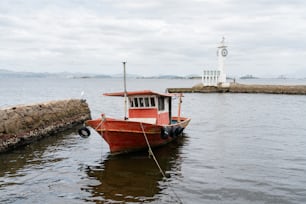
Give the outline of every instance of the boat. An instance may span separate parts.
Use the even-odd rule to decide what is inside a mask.
[[[102,113],[100,118],[85,121],[84,127],[79,129],[80,136],[87,137],[90,135],[90,131],[86,126],[93,128],[108,143],[111,154],[118,154],[132,152],[142,150],[148,148],[150,154],[154,157],[151,147],[155,147],[167,144],[180,136],[189,123],[192,118],[182,117],[180,114],[181,110],[182,94],[179,94],[178,115],[176,116],[172,116],[172,99],[175,94],[163,93],[159,93],[149,90],[134,91],[128,92],[126,89],[126,70],[125,68],[126,62],[123,62],[124,74],[124,91],[122,92],[105,93],[104,96],[111,96],[124,97],[124,118],[116,118],[106,117],[104,113]]]
[[[79,134],[85,136],[89,136],[90,132],[86,126],[88,126],[95,130],[108,143],[111,154],[118,154],[132,152],[164,145],[174,140],[181,135],[189,123],[191,118],[180,116],[181,109],[182,95],[171,94],[167,93],[160,93],[149,90],[141,90],[139,91],[105,93],[104,96],[125,97],[125,116],[121,118],[111,118],[102,113],[100,118],[85,121],[85,126],[79,130]],[[178,97],[179,99],[177,116],[172,116],[172,105],[173,97]]]

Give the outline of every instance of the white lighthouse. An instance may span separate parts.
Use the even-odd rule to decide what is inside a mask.
[[[228,87],[229,85],[230,84],[226,82],[226,74],[224,70],[224,62],[226,57],[228,53],[227,46],[225,46],[225,38],[223,37],[218,47],[217,48],[218,64],[218,68],[214,70],[205,70],[203,71],[202,80],[202,84],[205,86],[217,86]]]

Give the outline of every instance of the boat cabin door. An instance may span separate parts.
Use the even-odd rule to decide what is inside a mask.
[[[158,112],[160,120],[164,123],[171,124],[171,115],[172,109],[171,97],[163,96],[158,96]]]

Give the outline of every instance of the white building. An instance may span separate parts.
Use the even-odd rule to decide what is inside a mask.
[[[226,82],[226,75],[224,69],[224,60],[228,53],[227,46],[225,46],[225,38],[223,37],[217,50],[218,62],[218,69],[216,70],[204,70],[202,76],[202,84],[205,86],[217,86],[228,87],[229,85],[230,84]]]

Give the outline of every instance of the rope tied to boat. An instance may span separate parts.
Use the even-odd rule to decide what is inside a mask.
[[[99,124],[94,128],[96,132],[97,131],[98,133],[98,126],[99,128],[106,119],[104,112],[102,115],[101,113],[101,120]],[[101,134],[102,136],[102,132],[103,132],[101,129]]]
[[[164,172],[161,168],[152,150],[149,142],[145,132],[144,129],[143,125],[141,122],[140,125],[142,129],[145,140],[148,147],[149,155],[152,156],[156,164],[159,169],[159,170],[163,176],[163,177],[168,178]]]
[[[160,166],[153,152],[149,142],[146,134],[144,130],[143,124],[140,121],[140,124],[145,140],[148,147],[149,156],[152,156],[156,164],[159,169],[160,173],[162,174],[164,178],[170,178],[170,175],[166,175]],[[174,194],[178,202],[178,203],[183,204],[182,200],[179,197],[172,188],[169,187],[171,186],[168,186]],[[171,197],[173,198],[172,195]]]

